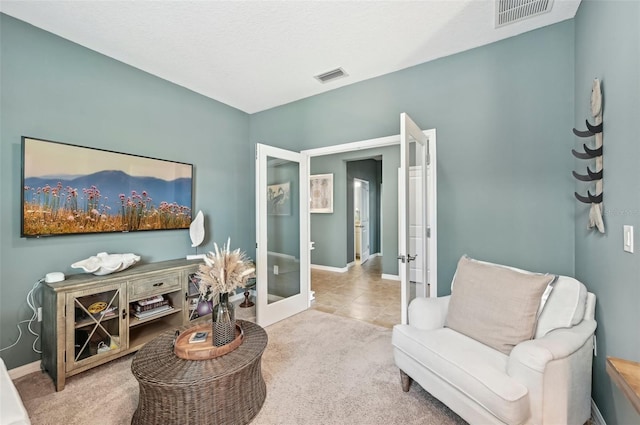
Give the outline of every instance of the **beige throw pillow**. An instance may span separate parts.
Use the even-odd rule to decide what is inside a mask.
[[[452,288],[452,294],[446,319],[445,326],[457,331],[508,355],[518,343],[532,338],[535,332],[537,311],[546,288],[555,279],[555,275],[527,274],[496,265],[482,263],[463,256],[459,261]]]

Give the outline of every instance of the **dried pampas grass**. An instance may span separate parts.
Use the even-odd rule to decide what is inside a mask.
[[[214,243],[215,252],[208,252],[204,259],[205,264],[199,266],[199,270],[196,274],[199,279],[199,291],[201,295],[206,296],[210,300],[217,297],[219,293],[228,293],[237,288],[244,288],[249,278],[255,277],[255,267],[246,254],[238,249],[230,251],[230,237],[220,250],[218,245]]]

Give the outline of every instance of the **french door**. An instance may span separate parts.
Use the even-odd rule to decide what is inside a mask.
[[[309,202],[308,190],[307,155],[261,144],[257,144],[256,167],[256,233],[257,237],[256,258],[256,317],[258,324],[264,327],[300,312],[309,307],[309,265],[308,214]]]
[[[400,136],[401,156],[399,178],[399,272],[401,283],[401,323],[408,324],[408,305],[414,297],[437,296],[437,288],[432,284],[436,278],[433,274],[436,265],[429,261],[435,257],[435,204],[434,197],[435,183],[435,166],[431,165],[431,155],[435,156],[435,142],[431,147],[429,138],[413,121],[406,113],[401,113],[401,132]]]

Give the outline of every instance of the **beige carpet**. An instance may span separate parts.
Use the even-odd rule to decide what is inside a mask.
[[[308,310],[291,318],[268,327],[269,342],[263,357],[262,368],[267,387],[267,397],[261,411],[252,423],[257,425],[332,424],[366,425],[385,424],[464,424],[464,421],[414,383],[408,393],[401,392],[399,373],[393,362],[391,346],[391,330],[366,323],[313,310]],[[137,383],[130,371],[131,355],[68,379],[64,391],[56,393],[47,375],[36,373],[17,379],[16,384],[34,425],[45,424],[129,424],[137,405],[138,395]]]

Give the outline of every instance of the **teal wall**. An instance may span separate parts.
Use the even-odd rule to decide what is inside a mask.
[[[605,370],[606,355],[640,361],[640,126],[640,2],[583,0],[575,19],[576,60],[575,65],[575,127],[583,129],[585,119],[593,120],[589,104],[592,79],[598,77],[601,81],[603,94],[604,198],[604,218],[606,229],[605,235],[587,229],[589,206],[575,202],[575,261],[576,277],[585,283],[597,296],[596,319],[598,323],[597,336],[598,355],[594,360],[593,399],[609,425],[639,423],[640,419],[622,393],[609,378]],[[624,224],[635,226],[635,254],[623,252],[623,228]],[[567,136],[566,151],[573,147],[578,149],[585,140]],[[583,173],[589,163],[575,160],[574,169]],[[574,190],[585,194],[589,186],[577,182]],[[587,140],[587,145],[593,145],[593,140]]]
[[[576,18],[509,39],[288,104],[251,116],[0,14],[0,199],[0,346],[7,346],[17,338],[16,323],[29,317],[24,298],[35,281],[51,270],[71,271],[69,264],[100,251],[140,253],[145,262],[180,257],[191,251],[187,231],[82,236],[33,240],[19,239],[20,181],[20,136],[27,135],[129,153],[195,163],[195,208],[204,210],[215,241],[223,242],[230,235],[233,243],[252,255],[255,238],[254,201],[254,142],[260,142],[297,151],[398,134],[400,112],[408,112],[421,127],[438,129],[438,274],[440,295],[446,294],[457,260],[463,254],[533,270],[575,275],[597,294],[598,356],[594,364],[594,398],[608,423],[631,423],[638,418],[604,371],[605,354],[639,360],[640,335],[637,331],[640,267],[636,254],[622,253],[622,224],[633,224],[639,241],[640,177],[637,120],[639,114],[640,3],[583,0]],[[603,236],[586,230],[587,208],[573,200],[573,191],[584,189],[573,181],[570,170],[585,167],[568,153],[578,142],[569,131],[588,117],[588,94],[592,77],[601,77],[605,96],[605,216],[608,232]],[[383,245],[388,262],[397,251],[397,193],[393,202],[383,202]],[[25,336],[18,346],[1,353],[9,368],[39,359],[31,350],[32,336]],[[397,187],[397,165],[382,169],[385,190]],[[319,223],[318,234],[343,233],[347,223]],[[343,267],[347,245],[339,252],[334,264]],[[203,250],[212,248],[210,236]]]
[[[249,118],[247,114],[121,63],[0,13],[0,110],[0,323],[0,346],[4,348],[14,342],[18,335],[16,323],[31,316],[24,299],[32,285],[50,271],[77,273],[69,264],[102,251],[117,253],[132,252],[141,255],[144,262],[182,257],[193,252],[187,230],[120,234],[72,236],[37,239],[20,239],[20,144],[22,135],[159,158],[194,163],[194,208],[205,211],[209,235],[200,253],[212,249],[213,241],[224,242],[231,235],[233,246],[243,248],[253,257],[255,239],[253,231],[245,223],[255,221],[253,209],[241,207],[253,198],[253,174],[254,150],[248,142]],[[24,332],[19,345],[1,353],[8,367],[12,368],[40,359],[30,348],[34,338]]]
[[[309,149],[399,134],[399,114],[407,111],[422,129],[436,128],[438,149],[438,272],[439,294],[446,294],[458,259],[463,254],[533,270],[573,275],[574,271],[574,184],[570,172],[573,166],[572,156],[567,155],[567,132],[574,124],[574,22],[570,20],[482,47],[345,87],[252,115],[250,122],[250,140],[293,150]],[[390,251],[383,242],[386,259],[395,261],[396,248]],[[332,226],[316,232],[325,234],[335,231]],[[383,176],[385,190],[394,185]],[[336,253],[344,264],[344,253]],[[383,214],[386,228],[389,215]]]
[[[383,220],[381,231],[381,242],[384,252],[389,252],[393,255],[383,256],[382,263],[383,273],[397,275],[399,270],[397,262],[398,238],[397,224],[398,214],[397,208],[398,192],[398,168],[400,164],[400,152],[399,145],[381,148],[367,149],[356,151],[315,157],[311,159],[311,174],[319,174],[334,173],[334,214],[310,214],[311,240],[315,242],[315,248],[311,253],[311,263],[314,264],[342,268],[348,264],[348,249],[353,253],[353,246],[348,248],[347,232],[353,232],[353,226],[349,227],[348,220],[347,165],[349,161],[378,156],[382,156],[382,179],[384,186],[381,205]]]

